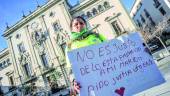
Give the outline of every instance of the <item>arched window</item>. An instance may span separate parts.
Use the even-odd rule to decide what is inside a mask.
[[[102,5],[99,5],[98,8],[99,13],[100,12],[104,11],[104,9]]]
[[[38,41],[40,39],[40,35],[36,30],[35,35],[35,39]]]
[[[95,9],[94,7],[92,11],[93,15],[97,15],[98,11],[97,13],[96,7]]]
[[[82,18],[87,19],[87,16],[84,14],[82,14],[81,17],[84,17]]]
[[[89,12],[87,12],[87,16],[88,18],[92,17],[92,14]]]
[[[106,9],[110,7],[110,4],[108,2],[104,2],[104,6]]]

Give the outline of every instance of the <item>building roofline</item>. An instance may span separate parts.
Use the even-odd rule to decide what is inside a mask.
[[[86,0],[76,5],[71,9],[70,8],[70,13],[71,15],[78,11],[91,4],[97,1],[94,0]]]
[[[5,56],[9,54],[9,52],[8,48],[6,48],[1,51],[0,52],[0,59]]]
[[[132,6],[130,10],[130,14],[135,5],[137,1],[138,0],[135,0],[135,1]]]
[[[133,19],[134,15],[132,14],[136,14],[136,13],[138,10],[138,8],[137,8],[141,1],[142,3],[142,0],[136,0],[133,5],[133,8],[132,6],[130,13],[130,15]]]
[[[49,0],[47,3],[38,8],[30,14],[24,18],[23,18],[9,28],[5,30],[3,35],[1,36],[6,37],[13,32],[23,26],[28,22],[34,18],[38,15],[45,11],[46,10],[50,7],[54,6],[54,5],[60,1],[63,1],[61,0]]]

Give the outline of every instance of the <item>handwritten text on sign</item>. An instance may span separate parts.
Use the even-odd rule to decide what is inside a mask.
[[[127,36],[123,36],[117,39],[114,39],[110,41],[96,45],[94,45],[74,50],[68,53],[68,56],[70,61],[72,65],[73,70],[76,79],[81,85],[82,86],[80,95],[83,96],[128,96],[134,94],[165,82],[152,58],[148,53],[144,51],[144,47],[142,43],[143,43],[138,34],[139,33],[134,33]]]

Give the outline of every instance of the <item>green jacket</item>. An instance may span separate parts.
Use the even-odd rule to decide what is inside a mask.
[[[71,38],[70,45],[68,47],[69,50],[71,50],[87,46],[100,43],[106,40],[106,38],[100,34],[88,31],[87,29],[83,29],[82,31],[78,33],[79,32],[72,32],[71,34]]]
[[[83,29],[82,31],[78,33],[79,32],[72,32],[71,35],[71,40],[67,46],[66,51],[66,60],[68,67],[71,67],[67,56],[67,52],[72,50],[75,49],[80,48],[91,45],[100,43],[107,40],[106,39],[103,35],[97,33],[91,32],[86,29]]]

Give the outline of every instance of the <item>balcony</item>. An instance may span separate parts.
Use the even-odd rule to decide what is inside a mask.
[[[44,67],[42,70],[43,74],[45,74],[50,73],[50,72],[55,70],[55,68],[51,67]]]
[[[52,94],[54,94],[61,91],[62,90],[66,89],[66,86],[65,85],[59,86],[58,86],[57,82],[51,82],[50,85],[51,90]]]
[[[33,75],[31,76],[30,76],[26,78],[25,77],[25,82],[23,83],[27,83],[26,84],[31,82],[37,79],[37,76]]]

